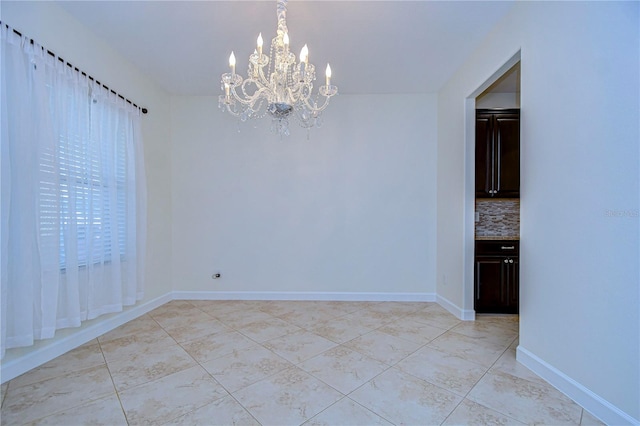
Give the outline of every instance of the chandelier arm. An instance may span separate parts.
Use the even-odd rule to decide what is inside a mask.
[[[310,82],[302,82],[302,81],[294,84],[288,89],[292,97],[296,102],[301,101],[306,99],[307,100],[311,98],[313,90],[313,84]]]
[[[313,94],[313,84],[309,82],[305,82],[307,83],[301,83],[299,86],[300,95],[302,99],[306,99],[307,100],[311,98]]]
[[[298,92],[299,92],[296,87],[288,87],[285,89],[286,95],[286,99],[288,99],[292,100],[291,104],[297,102],[295,101],[302,98],[302,96],[297,96]]]
[[[253,96],[247,94],[243,92],[245,96],[245,97],[240,96],[237,92],[235,88],[234,87],[231,91],[231,95],[232,94],[234,99],[239,102],[243,105],[248,106],[252,103],[252,99],[255,97],[255,93]]]
[[[234,99],[244,105],[248,105],[248,101],[240,96],[237,92],[235,87],[233,87],[230,91],[230,92]]]
[[[316,97],[316,105],[312,106],[309,102],[309,98],[305,98],[301,99],[303,102],[306,108],[307,108],[313,112],[321,112],[325,110],[329,103],[330,96],[323,96],[324,100],[323,104],[319,107],[317,105],[317,100],[319,99],[320,95],[319,93]]]
[[[241,113],[242,112],[231,108],[231,104],[229,103],[226,104],[226,109],[228,113],[235,117],[239,117]]]
[[[259,98],[254,99],[252,103],[251,104],[250,109],[255,113],[256,113],[261,109],[264,102],[265,101],[264,98],[259,97]],[[257,108],[256,106],[257,103]]]
[[[256,84],[257,87],[260,88],[260,85],[252,79],[248,79],[243,82],[243,83],[241,87],[244,98],[248,100],[249,99],[255,96],[258,91],[258,90],[255,91],[253,95],[249,94],[246,89],[246,86],[250,84]]]
[[[264,73],[264,67],[260,67],[258,71],[259,71],[258,74],[259,78],[258,81],[259,81],[261,85],[266,86],[270,83],[269,82],[265,74]]]
[[[260,88],[251,98],[250,96],[249,102],[250,108],[255,111],[258,110],[254,108],[256,103],[262,103],[265,98],[266,97],[261,94],[264,92],[269,90],[265,88]],[[257,108],[259,109],[260,107]]]
[[[247,83],[251,83],[255,80],[249,79],[243,81],[241,86],[242,94],[244,97],[238,94],[235,87],[232,88],[231,92],[236,100],[242,104],[253,107],[254,103],[262,97],[262,93],[270,90],[266,87],[255,84],[259,88],[252,94],[247,93],[245,86]]]

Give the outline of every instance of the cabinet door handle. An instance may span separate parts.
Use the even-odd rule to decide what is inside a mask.
[[[513,259],[509,259],[509,263],[511,264],[514,263]]]
[[[515,249],[515,246],[501,246],[501,249],[504,250],[511,250]]]
[[[493,192],[497,193],[501,190],[501,171],[502,153],[501,144],[502,146],[501,133],[498,127],[497,136],[497,152],[498,150],[497,157],[497,167],[495,171],[496,177],[496,187],[497,189]],[[496,122],[496,126],[498,126],[497,124]]]
[[[496,157],[497,159],[496,150],[496,126],[495,117],[492,117],[490,121],[491,137],[490,147],[491,147],[490,151],[491,165],[490,169],[491,183],[491,189],[490,193],[495,195],[496,181]]]
[[[504,259],[504,263],[509,263],[509,260],[508,259]]]

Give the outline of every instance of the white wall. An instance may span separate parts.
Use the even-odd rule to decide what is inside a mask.
[[[521,167],[520,359],[527,361],[568,393],[578,391],[573,397],[610,423],[638,422],[640,418],[639,218],[639,63],[639,4],[635,2],[574,2],[568,3],[522,2],[506,17],[438,95],[438,276],[448,275],[449,284],[438,281],[437,293],[464,308],[469,301],[463,297],[470,284],[461,271],[468,270],[470,259],[462,257],[467,250],[462,230],[468,219],[465,197],[474,190],[462,176],[473,166],[465,163],[465,152],[474,142],[468,137],[465,147],[465,99],[473,93],[503,64],[521,48]]]
[[[408,96],[356,96],[338,95],[326,111],[323,126],[310,132],[308,141],[306,132],[293,123],[291,137],[281,139],[269,132],[269,120],[256,129],[251,122],[238,125],[236,119],[218,110],[216,97],[174,97],[172,101],[174,286],[180,291],[271,292],[328,293],[369,293],[402,294],[435,292],[436,99],[434,95]],[[222,279],[213,281],[211,275],[216,268],[222,272]]]
[[[487,93],[480,96],[476,99],[476,108],[520,108],[520,98],[519,93]]]
[[[16,2],[2,0],[0,20],[33,39],[72,64],[136,103],[149,109],[149,114],[143,116],[142,121],[148,191],[148,218],[145,297],[140,303],[144,304],[171,292],[171,182],[169,109],[170,99],[166,93],[153,83],[91,32],[53,2]],[[89,327],[100,327],[101,323],[106,323],[116,315],[110,315],[86,322],[81,328],[64,330],[56,333],[56,338],[42,341],[32,348],[9,350],[3,361],[3,380],[7,379],[4,367],[21,358],[29,357],[37,362],[46,359],[33,353],[56,345],[61,341],[73,341],[73,335],[84,332]]]

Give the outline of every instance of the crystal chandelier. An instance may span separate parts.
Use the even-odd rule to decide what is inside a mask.
[[[337,87],[331,84],[331,68],[327,63],[325,85],[319,86],[317,95],[313,96],[313,83],[316,79],[315,68],[308,60],[309,53],[306,43],[300,52],[299,63],[296,63],[296,56],[290,50],[289,39],[286,22],[286,8],[287,0],[277,0],[277,16],[278,24],[276,37],[272,40],[269,55],[263,54],[263,41],[261,33],[258,37],[256,50],[249,57],[248,75],[245,80],[235,72],[236,61],[233,51],[230,56],[229,61],[231,72],[222,74],[221,85],[224,94],[219,96],[219,107],[242,120],[263,118],[268,113],[272,118],[272,131],[285,136],[289,136],[289,117],[293,116],[304,129],[320,125],[321,113],[327,106],[331,97],[337,94]]]

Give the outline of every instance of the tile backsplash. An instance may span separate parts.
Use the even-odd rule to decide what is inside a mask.
[[[479,214],[479,221],[475,221],[475,232],[476,238],[489,237],[496,237],[500,238],[507,237],[512,238],[519,237],[519,232],[520,218],[519,220],[520,203],[519,199],[483,199],[481,200],[476,200],[476,219]]]

